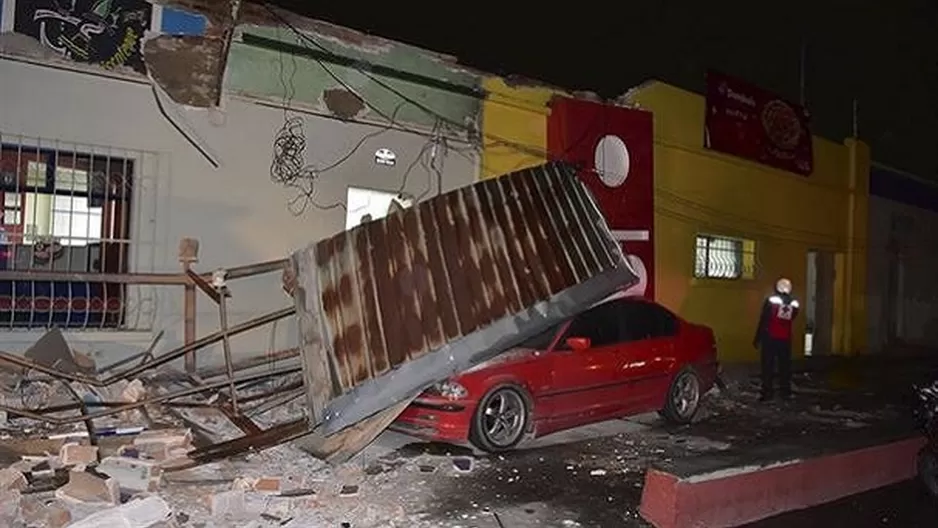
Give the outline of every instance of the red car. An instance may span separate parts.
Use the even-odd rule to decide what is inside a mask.
[[[468,441],[483,451],[493,452],[509,450],[525,439],[604,420],[655,411],[673,423],[689,423],[697,412],[701,398],[716,381],[718,367],[714,334],[710,328],[687,322],[658,304],[637,298],[620,297],[600,304],[505,353],[425,391],[390,425],[393,430],[430,440],[457,443]]]

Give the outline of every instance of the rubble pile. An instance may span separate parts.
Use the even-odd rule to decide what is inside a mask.
[[[135,528],[269,526],[307,527],[352,525],[363,526],[420,526],[405,514],[402,483],[414,481],[410,504],[417,511],[425,497],[418,492],[428,477],[445,478],[471,474],[479,464],[471,457],[424,456],[402,461],[381,447],[367,449],[352,461],[335,468],[288,444],[257,452],[249,444],[212,463],[201,463],[190,457],[196,450],[245,436],[246,429],[260,431],[304,416],[304,402],[301,397],[271,406],[265,401],[294,389],[301,381],[297,373],[262,379],[236,391],[241,407],[233,413],[225,385],[184,398],[160,400],[211,376],[194,381],[168,367],[104,385],[64,379],[58,372],[101,377],[102,373],[88,356],[71,350],[58,330],[52,330],[26,353],[26,360],[55,369],[44,373],[0,360],[0,509],[0,526],[17,528],[106,526]],[[434,475],[427,474],[425,467],[434,467]]]

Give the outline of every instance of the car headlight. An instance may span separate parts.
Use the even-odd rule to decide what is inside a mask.
[[[454,381],[444,381],[431,386],[430,391],[450,400],[457,400],[462,399],[468,396],[468,390],[460,384]]]

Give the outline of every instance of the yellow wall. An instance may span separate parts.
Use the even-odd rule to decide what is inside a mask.
[[[658,300],[688,319],[712,326],[718,337],[722,361],[754,361],[757,355],[750,345],[760,304],[778,276],[785,275],[793,279],[798,297],[805,298],[806,253],[813,249],[839,252],[834,306],[833,353],[853,353],[865,347],[865,254],[869,152],[864,144],[848,140],[843,144],[814,138],[814,173],[806,178],[707,150],[702,147],[704,106],[703,97],[654,81],[633,91],[630,99],[655,113],[656,248],[656,283]],[[488,96],[483,106],[483,134],[482,177],[493,176],[545,162],[546,136],[549,100],[561,91],[535,86],[510,86],[498,77],[483,81]],[[693,279],[695,236],[700,233],[743,237],[755,241],[756,265],[754,279],[735,281]],[[803,333],[805,317],[799,318],[798,333]],[[804,351],[800,338],[796,343],[796,354]]]
[[[657,299],[688,319],[710,325],[718,336],[721,358],[725,361],[752,361],[757,357],[751,343],[761,302],[779,276],[791,277],[798,297],[805,298],[806,254],[813,249],[840,252],[834,304],[834,353],[853,353],[865,346],[864,320],[866,213],[868,194],[869,152],[865,145],[848,139],[843,145],[814,137],[814,173],[807,178],[703,149],[704,97],[658,82],[649,83],[634,91],[629,99],[654,113],[655,135],[656,224],[655,228]],[[756,241],[756,266],[754,279],[733,281],[693,278],[695,236],[699,233],[740,237]],[[799,317],[798,335],[804,331],[805,317]],[[800,338],[795,344],[796,354],[804,353]]]
[[[503,79],[494,77],[483,80],[483,87],[488,95],[483,104],[482,126],[484,138],[484,149],[482,155],[482,178],[489,178],[546,162],[548,104],[551,98],[560,92],[552,89],[534,86],[509,86]]]

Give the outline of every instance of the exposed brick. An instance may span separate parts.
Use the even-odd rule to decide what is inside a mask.
[[[281,477],[261,477],[254,482],[253,489],[256,491],[266,493],[281,493]]]
[[[71,466],[79,464],[91,464],[98,461],[98,446],[84,445],[76,443],[65,443],[61,448],[59,454],[59,458],[62,464],[66,466]]]
[[[185,450],[186,453],[191,447],[192,437],[191,430],[187,429],[162,429],[164,430],[145,431],[138,435],[134,440],[133,445],[145,456],[160,461],[179,457],[178,450]]]

